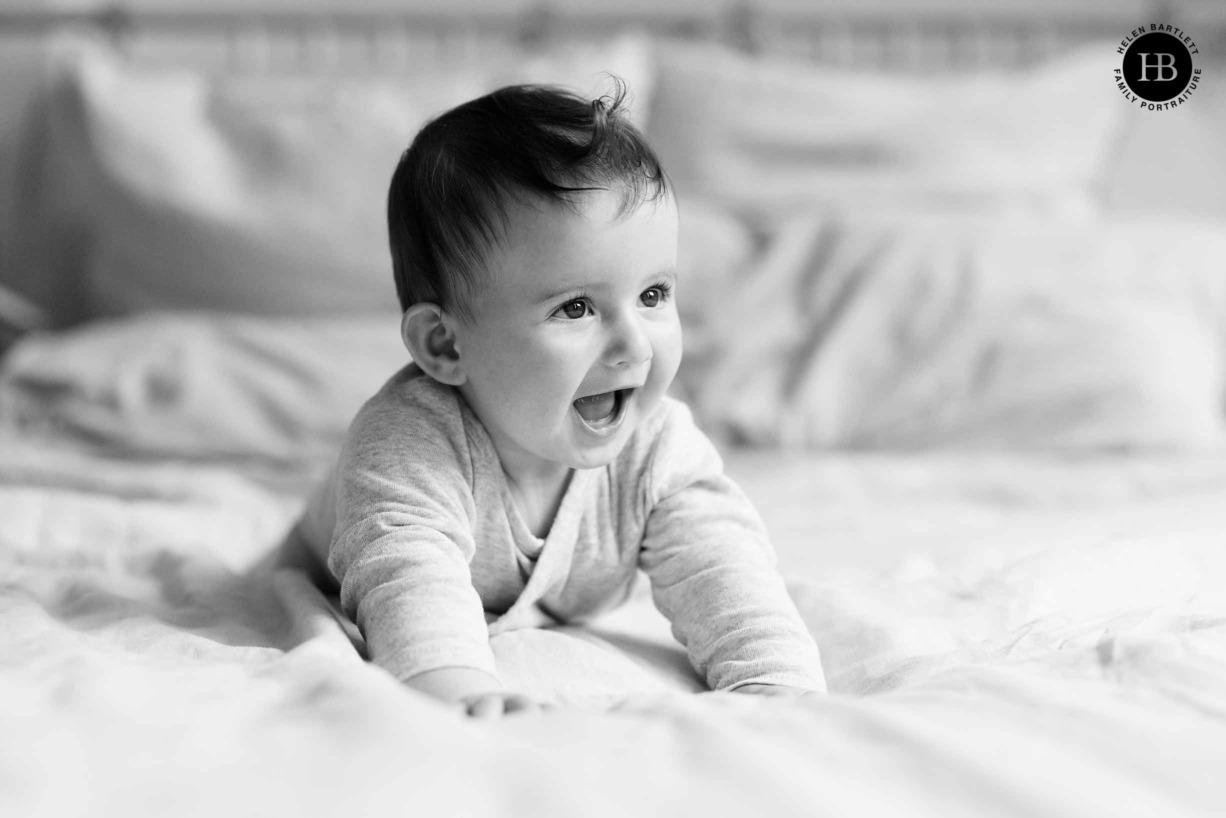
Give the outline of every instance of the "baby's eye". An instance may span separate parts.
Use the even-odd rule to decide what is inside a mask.
[[[589,305],[586,299],[575,299],[562,305],[557,311],[562,314],[568,319],[573,320],[577,320],[586,317],[589,311]]]
[[[667,293],[665,288],[661,286],[654,286],[644,291],[640,296],[640,300],[643,305],[650,308],[656,307],[662,302],[666,300]]]

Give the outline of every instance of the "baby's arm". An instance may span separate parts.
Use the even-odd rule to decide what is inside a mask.
[[[639,561],[649,576],[656,605],[672,624],[675,637],[685,646],[692,662],[712,689],[774,694],[825,691],[825,683],[818,650],[775,568],[775,558],[759,515],[738,487],[723,474],[722,463],[709,440],[694,426],[685,412],[663,429],[650,475],[648,519]]]
[[[671,622],[674,634],[688,652],[692,662],[713,690],[731,689],[748,693],[787,693],[787,688],[815,692],[824,691],[825,685],[818,651],[774,566],[773,554],[751,506],[729,481],[704,480],[659,502],[650,517],[640,562],[650,577],[655,604]],[[782,689],[765,691],[758,686]]]
[[[342,607],[359,625],[373,661],[410,687],[449,703],[464,703],[469,711],[481,715],[528,709],[526,699],[505,692],[496,675],[481,598],[474,586],[470,566],[475,550],[473,527],[472,468],[460,419],[444,407],[419,401],[407,407],[384,394],[365,406],[353,423],[342,450],[335,483],[336,520],[327,566],[339,581]]]

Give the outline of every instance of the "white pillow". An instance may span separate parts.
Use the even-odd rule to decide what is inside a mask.
[[[649,132],[672,179],[683,194],[702,194],[755,214],[786,214],[803,205],[997,207],[1083,212],[1090,207],[1127,107],[1121,104],[1111,78],[1112,46],[1094,47],[1032,70],[993,73],[924,75],[836,69],[766,57],[751,57],[721,47],[676,43],[658,49],[658,71]]]
[[[639,110],[650,101],[651,65],[645,42],[631,37],[594,50],[520,55],[510,62],[496,60],[400,78],[211,76],[190,70],[144,69],[125,64],[109,52],[89,47],[72,55],[44,104],[41,119],[32,123],[41,155],[30,156],[44,177],[17,211],[34,217],[13,232],[42,238],[43,246],[24,249],[21,270],[5,271],[3,280],[18,281],[17,289],[37,294],[60,322],[145,309],[205,308],[271,314],[398,311],[387,248],[385,206],[388,183],[398,158],[426,118],[505,83],[527,81],[566,84],[586,93],[603,87],[600,71],[616,72],[628,82]]]
[[[1148,219],[1072,223],[1056,219],[985,215],[831,216],[811,212],[794,217],[775,233],[761,262],[714,297],[725,305],[711,336],[726,341],[704,361],[683,363],[683,377],[704,424],[742,442],[799,447],[908,448],[945,446],[1043,448],[1219,447],[1226,443],[1226,234],[1222,225]]]
[[[7,353],[0,366],[0,426],[19,436],[81,442],[113,454],[146,457],[175,457],[233,462],[271,461],[317,468],[334,459],[344,434],[356,411],[409,357],[401,342],[395,314],[280,318],[199,313],[150,313],[114,319],[93,321],[66,331],[28,334]]]
[[[750,267],[757,249],[755,237],[748,225],[724,209],[698,197],[690,197],[679,202],[678,273],[678,308],[684,330],[685,357],[692,359],[702,359],[720,340],[712,334],[723,330],[712,319],[727,307],[719,298],[729,283],[740,279]]]

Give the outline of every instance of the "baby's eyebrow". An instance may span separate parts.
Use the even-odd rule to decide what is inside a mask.
[[[547,293],[537,298],[535,304],[542,305],[556,301],[568,296],[573,296],[591,289],[589,285],[580,282],[572,284],[563,288],[548,291]]]

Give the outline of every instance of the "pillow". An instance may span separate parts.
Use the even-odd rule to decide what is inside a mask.
[[[0,52],[0,351],[4,348],[15,334],[44,324],[45,318],[39,309],[25,303],[26,299],[7,289],[12,277],[5,274],[18,265],[19,245],[23,243],[23,236],[18,227],[18,217],[27,215],[28,202],[23,200],[21,193],[34,191],[38,188],[22,177],[29,176],[28,157],[21,151],[31,110],[43,84],[46,59],[39,40],[6,37]],[[31,280],[32,289],[37,290],[37,280]]]
[[[1083,212],[1090,208],[1126,108],[1110,80],[1114,46],[1103,45],[1036,68],[1008,73],[915,75],[829,68],[765,57],[752,57],[720,47],[677,43],[658,50],[656,84],[650,119],[650,134],[670,175],[682,193],[699,193],[757,215],[787,213],[806,205],[998,207]]]
[[[5,270],[3,278],[52,309],[58,322],[151,309],[205,308],[267,314],[397,312],[386,239],[385,196],[395,162],[425,119],[467,99],[514,81],[557,82],[589,92],[601,86],[600,72],[608,70],[625,77],[640,108],[650,97],[650,62],[642,40],[623,39],[597,50],[520,57],[516,63],[492,61],[407,78],[210,76],[196,71],[135,68],[98,49],[79,50],[61,71],[30,131],[27,200],[16,211],[29,217],[13,233],[43,238],[17,255],[21,268]]]
[[[1145,214],[1158,212],[1204,218],[1226,219],[1226,157],[1220,147],[1226,139],[1226,90],[1218,83],[1202,84],[1197,87],[1192,103],[1158,116],[1149,116],[1140,111],[1130,111],[1122,136],[1120,149],[1112,159],[1103,189],[1105,207],[1115,213]],[[1204,70],[1208,76],[1219,77],[1226,73],[1226,60],[1208,63]]]
[[[117,455],[253,462],[261,461],[294,466],[319,467],[334,459],[345,431],[358,408],[409,358],[401,342],[395,314],[278,318],[198,313],[150,313],[118,319],[94,321],[70,330],[26,335],[0,362],[0,429],[15,436],[76,442]]]
[[[1013,215],[838,216],[810,213],[797,216],[778,228],[759,264],[710,298],[726,305],[713,321],[712,337],[726,340],[703,361],[684,361],[681,377],[707,427],[747,444],[807,447],[908,448],[944,446],[1046,448],[1218,447],[1226,442],[1226,232],[1221,224],[1148,219],[1080,222]]]
[[[684,332],[685,357],[702,359],[719,340],[711,335],[715,327],[707,318],[718,314],[723,307],[718,297],[726,283],[743,275],[758,250],[756,238],[748,225],[723,208],[699,197],[691,197],[679,202],[678,269],[678,309]]]

